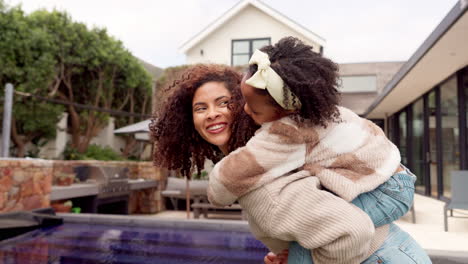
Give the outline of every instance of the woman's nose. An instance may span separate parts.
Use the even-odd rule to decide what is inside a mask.
[[[211,119],[216,119],[219,115],[220,117],[220,114],[214,106],[213,108],[209,108],[208,113],[208,118]]]

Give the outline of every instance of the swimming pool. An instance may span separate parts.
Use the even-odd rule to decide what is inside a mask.
[[[113,219],[106,223],[106,217],[99,217],[99,221],[95,221],[91,218],[85,219],[88,221],[67,221],[62,225],[54,227],[39,229],[0,243],[0,263],[10,264],[17,263],[51,263],[55,264],[62,263],[66,264],[77,263],[136,263],[140,264],[153,263],[188,263],[192,264],[205,263],[262,263],[264,257],[268,250],[247,231],[242,225],[219,222],[201,222],[189,221],[185,223],[180,221],[151,221],[135,220],[131,222],[127,220],[117,221]]]

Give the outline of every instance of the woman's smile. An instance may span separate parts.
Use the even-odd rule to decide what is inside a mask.
[[[227,123],[225,122],[221,122],[223,123],[216,123],[208,126],[206,129],[209,133],[216,134],[218,134],[224,131],[227,126]]]

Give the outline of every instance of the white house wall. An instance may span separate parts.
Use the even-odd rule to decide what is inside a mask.
[[[109,120],[108,125],[101,130],[97,136],[92,139],[90,143],[105,147],[109,147],[113,149],[116,153],[121,153],[121,151],[125,146],[125,142],[123,138],[114,134],[115,126],[115,118],[111,117]]]
[[[51,159],[55,159],[62,158],[62,154],[66,147],[66,143],[68,142],[70,137],[67,133],[67,123],[68,113],[64,112],[61,117],[56,127],[56,135],[55,139],[51,139],[47,141],[46,145],[40,148],[39,157],[44,158]]]
[[[197,44],[186,53],[186,61],[188,64],[201,63],[217,63],[231,65],[231,56],[232,40],[237,39],[271,38],[272,45],[282,38],[288,36],[293,36],[300,39],[309,45],[313,46],[315,51],[319,53],[320,47],[318,43],[313,42],[284,24],[271,17],[253,6],[249,5],[243,10],[205,38],[201,42]],[[203,55],[200,54],[203,49]]]
[[[46,145],[40,148],[39,157],[41,158],[52,159],[63,158],[62,155],[67,143],[71,141],[71,135],[67,133],[67,113],[63,113],[62,117],[57,124],[56,138],[48,140]],[[121,151],[125,146],[125,141],[123,137],[114,134],[115,126],[115,120],[111,117],[109,120],[108,125],[101,130],[98,135],[91,140],[91,144],[94,144],[105,147],[107,146],[111,148],[118,153],[121,153]],[[27,150],[28,150],[34,147],[30,144],[31,145],[27,145]]]

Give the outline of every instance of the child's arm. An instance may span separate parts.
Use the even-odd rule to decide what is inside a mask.
[[[375,226],[378,227],[392,222],[400,218],[407,213],[413,204],[414,192],[415,191],[414,184],[417,177],[406,168],[406,172],[402,171],[395,174],[386,182],[381,185],[374,190],[360,195],[351,202],[360,208],[369,215]]]
[[[276,178],[303,166],[305,161],[306,149],[303,139],[296,127],[278,120],[270,123],[265,124],[257,131],[256,135],[249,140],[245,147],[240,148],[230,154],[217,163],[210,174],[209,178],[208,197],[211,203],[220,206],[224,206],[232,204],[237,198],[250,191]]]

